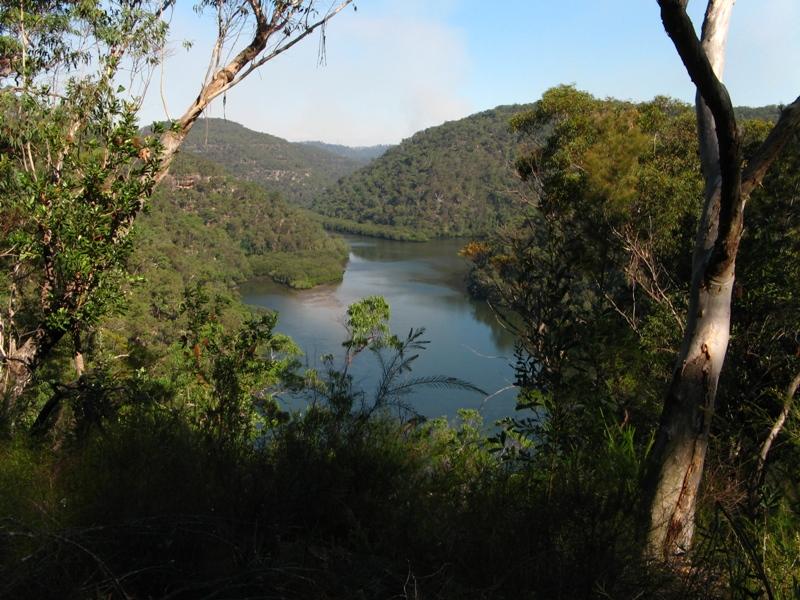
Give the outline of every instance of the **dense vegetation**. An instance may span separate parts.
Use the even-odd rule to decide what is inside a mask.
[[[390,148],[372,163],[341,179],[322,194],[315,195],[312,208],[326,217],[325,226],[331,230],[403,240],[418,240],[438,237],[480,236],[491,232],[517,214],[519,182],[512,168],[517,142],[508,125],[509,119],[516,113],[525,111],[529,106],[502,106],[419,132],[396,147]],[[740,107],[736,109],[741,118],[775,120],[780,111],[775,105],[756,108]]]
[[[777,105],[766,105],[768,106],[756,107],[748,107],[744,106],[736,107],[735,110],[737,118],[746,120],[751,119],[756,119],[771,122],[777,121],[781,111],[781,107]]]
[[[137,220],[134,236],[134,249],[127,266],[134,279],[125,289],[127,298],[124,312],[105,318],[94,341],[96,351],[114,355],[124,355],[130,368],[151,366],[161,360],[168,346],[180,336],[186,322],[176,317],[184,291],[201,284],[207,293],[224,300],[224,307],[219,309],[223,322],[231,326],[241,322],[247,311],[241,304],[235,285],[255,277],[267,277],[295,288],[305,288],[340,280],[348,254],[347,245],[340,239],[329,236],[317,222],[298,209],[288,206],[276,192],[268,192],[255,184],[243,182],[228,175],[221,166],[184,152],[176,161],[171,172],[154,194],[148,211]]]
[[[207,264],[209,259],[221,263],[217,269],[230,279],[239,281],[249,276],[267,276],[296,288],[308,288],[318,284],[339,281],[347,258],[346,245],[340,239],[327,235],[317,222],[302,211],[287,204],[279,193],[267,191],[263,187],[231,177],[221,166],[197,156],[182,154],[150,202],[151,212],[142,220],[142,226],[156,230],[156,237],[167,240],[178,240],[176,247],[189,249],[193,244],[180,239],[199,224],[204,228],[197,241],[201,244],[206,236],[210,244],[204,252],[199,252],[197,262]],[[196,270],[191,267],[179,270],[188,279]],[[209,268],[197,263],[198,269]],[[243,272],[240,264],[248,265]]]
[[[522,406],[532,409],[534,418],[509,420],[509,434],[532,438],[560,449],[584,446],[591,431],[612,421],[628,432],[636,456],[648,456],[685,323],[693,237],[700,210],[701,191],[693,109],[662,98],[640,105],[593,98],[566,86],[548,91],[534,111],[516,117],[513,124],[525,136],[539,136],[543,126],[550,131],[546,139],[518,157],[517,170],[531,185],[532,203],[521,216],[484,242],[470,243],[463,252],[474,261],[473,288],[490,299],[518,335],[517,372]],[[773,597],[797,594],[797,572],[787,557],[799,555],[798,539],[787,532],[800,529],[797,488],[791,475],[799,463],[796,422],[785,429],[788,412],[800,381],[796,337],[800,324],[796,270],[800,239],[796,225],[796,168],[800,147],[795,139],[748,204],[749,229],[742,241],[731,342],[718,393],[718,408],[709,430],[712,461],[702,494],[694,564],[724,568],[716,560],[728,561],[726,584],[739,593],[759,589]],[[756,148],[770,127],[763,121],[742,121],[745,145]],[[648,473],[643,467],[638,476],[646,484]]]
[[[397,231],[397,239],[479,235],[487,232],[506,220],[515,212],[514,199],[518,183],[511,169],[514,139],[508,125],[509,118],[524,106],[502,106],[466,118],[422,131],[389,150],[366,167],[340,180],[314,199],[313,208],[325,216],[334,218],[338,230],[364,232],[363,226],[379,226],[383,232]],[[348,221],[360,224],[347,227]]]
[[[335,152],[314,144],[292,143],[280,138],[248,129],[238,123],[216,118],[202,119],[190,133],[183,146],[186,150],[204,157],[223,166],[233,175],[240,179],[260,184],[267,189],[280,192],[291,204],[306,206],[327,186],[332,184],[340,177],[348,174],[365,164],[366,160],[347,156],[346,152]]]
[[[172,174],[140,226],[132,265],[143,274],[154,261],[170,268],[153,270],[127,312],[106,321],[86,349],[93,367],[75,383],[54,384],[70,367],[63,352],[28,390],[34,404],[54,393],[66,394],[68,411],[44,437],[12,436],[0,443],[2,522],[2,593],[11,597],[124,596],[338,598],[408,596],[450,598],[748,597],[766,590],[776,599],[797,594],[798,515],[796,423],[790,420],[764,462],[758,459],[763,439],[786,401],[786,389],[796,369],[798,230],[792,225],[800,148],[793,146],[751,202],[752,231],[744,242],[731,364],[722,383],[721,407],[713,429],[713,463],[704,492],[692,570],[674,573],[643,560],[640,550],[640,486],[684,311],[685,265],[700,196],[692,109],[664,98],[641,104],[596,99],[570,88],[556,88],[512,123],[523,138],[515,166],[531,186],[517,216],[493,236],[463,249],[476,265],[472,286],[490,299],[518,335],[517,382],[521,387],[519,412],[488,436],[478,414],[464,412],[457,423],[392,418],[386,409],[402,406],[411,364],[424,348],[417,333],[398,339],[387,332],[388,306],[373,297],[349,309],[345,361],[328,360],[320,371],[305,371],[290,340],[274,333],[275,315],[250,316],[229,299],[224,279],[253,268],[238,239],[248,240],[236,203],[246,215],[252,196],[264,201],[264,192],[231,179],[219,168],[187,155]],[[348,372],[352,363],[373,356],[385,376],[375,395],[359,390]],[[282,412],[279,400],[290,395],[307,399],[309,409],[296,415]],[[767,128],[763,123],[747,122],[748,144],[756,144]],[[443,387],[465,384],[441,377],[417,382]],[[292,245],[281,229],[269,243]]]
[[[289,45],[321,24],[312,2],[273,3],[273,30],[258,6],[220,3],[220,48],[225,48],[225,7],[237,24],[253,9],[255,51],[208,79],[186,119],[144,136],[135,117],[136,103],[121,100],[117,68],[157,63],[166,26],[145,2],[24,0],[0,11],[0,141],[0,596],[14,598],[739,598],[800,596],[800,488],[800,445],[795,400],[800,384],[800,269],[798,112],[784,111],[778,123],[794,122],[772,168],[750,197],[738,261],[729,356],[717,391],[717,410],[696,415],[710,448],[690,543],[668,558],[650,553],[648,490],[657,422],[670,379],[692,365],[672,363],[693,313],[687,300],[695,230],[723,223],[719,214],[704,217],[694,111],[665,97],[641,104],[599,99],[568,86],[553,89],[506,125],[495,111],[432,132],[462,150],[460,162],[482,155],[511,158],[505,146],[482,135],[513,136],[520,188],[491,208],[424,202],[372,206],[367,223],[431,236],[484,231],[478,223],[506,224],[462,250],[475,266],[471,283],[515,334],[519,413],[487,431],[475,412],[461,412],[458,422],[425,421],[406,402],[416,386],[475,389],[445,374],[415,378],[413,368],[427,345],[420,329],[400,338],[389,331],[390,308],[379,295],[362,299],[346,309],[342,362],[326,356],[318,370],[305,368],[294,342],[275,332],[278,314],[250,312],[239,304],[230,285],[257,272],[303,284],[285,264],[286,255],[337,272],[343,249],[308,214],[286,205],[275,192],[233,178],[220,167],[188,154],[164,177],[184,133],[227,81],[259,58],[274,31]],[[463,166],[420,136],[383,157],[399,173],[415,165],[440,177]],[[513,177],[488,159],[488,171],[446,190],[459,201]],[[768,121],[741,121],[732,128],[747,157],[773,136]],[[353,364],[372,359],[379,385],[360,390]],[[58,95],[50,85],[53,64],[64,70]],[[685,18],[683,2],[661,2],[663,8]],[[285,412],[284,399],[302,400],[303,411]],[[388,172],[369,185],[389,185]],[[478,144],[462,134],[473,126]],[[703,285],[724,287],[711,276]]]

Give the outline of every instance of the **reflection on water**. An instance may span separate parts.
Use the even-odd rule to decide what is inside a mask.
[[[464,379],[492,393],[513,383],[513,339],[498,323],[486,304],[468,299],[463,281],[469,266],[456,253],[464,242],[449,240],[422,243],[400,242],[348,236],[351,247],[350,261],[341,284],[304,291],[291,290],[270,281],[256,280],[242,286],[243,298],[249,304],[279,311],[278,330],[291,336],[305,352],[309,366],[319,366],[319,356],[328,353],[342,356],[341,342],[345,339],[344,314],[348,305],[362,297],[375,294],[385,296],[392,309],[391,329],[402,337],[412,328],[425,327],[424,338],[432,342],[415,364],[413,375],[448,375]],[[509,389],[486,400],[480,394],[455,390],[419,389],[410,399],[417,410],[427,416],[454,416],[458,408],[481,408],[488,423],[513,412],[515,392]],[[368,393],[375,386],[377,365],[372,356],[359,356],[353,372],[356,380]]]

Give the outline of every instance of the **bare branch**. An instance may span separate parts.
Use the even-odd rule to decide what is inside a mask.
[[[764,471],[767,459],[772,446],[780,433],[791,410],[794,398],[800,385],[800,372],[798,372],[788,386],[784,395],[784,402],[782,408],[760,450],[754,477],[754,484],[759,485],[763,482]]]
[[[313,24],[307,25],[305,31],[300,35],[284,45],[276,47],[273,51],[256,62],[236,79],[236,83],[247,76],[253,71],[274,58],[287,50],[325,24],[354,0],[345,0],[338,6],[327,13],[325,17]]]

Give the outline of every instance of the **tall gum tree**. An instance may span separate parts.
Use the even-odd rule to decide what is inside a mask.
[[[76,376],[83,374],[82,340],[118,290],[109,273],[122,274],[133,222],[145,206],[154,185],[162,180],[191,128],[209,104],[271,60],[323,27],[354,0],[202,0],[197,7],[214,15],[217,33],[197,96],[176,120],[156,135],[142,139],[135,125],[136,98],[124,102],[118,83],[127,72],[151,73],[162,54],[166,19],[176,0],[115,0],[74,3],[61,0],[22,0],[0,6],[0,99],[5,115],[26,108],[28,117],[6,122],[0,130],[0,175],[5,174],[0,233],[0,419],[13,428],[23,394],[38,369],[64,337],[71,338]],[[37,423],[43,423],[61,407],[55,394],[38,415]]]
[[[690,548],[694,532],[697,500],[707,449],[718,382],[729,341],[732,296],[736,258],[744,224],[744,209],[751,192],[758,186],[786,143],[800,128],[800,97],[783,110],[778,121],[764,142],[749,158],[742,157],[741,138],[728,92],[721,82],[728,29],[735,0],[709,0],[700,38],[686,12],[687,0],[658,0],[664,26],[697,89],[696,104],[699,146],[705,186],[704,207],[693,250],[692,272],[686,328],[669,387],[651,456],[645,489],[648,505],[647,553],[652,559],[669,563],[679,563]]]

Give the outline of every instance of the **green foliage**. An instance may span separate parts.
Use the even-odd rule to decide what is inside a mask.
[[[31,170],[6,158],[1,166],[0,193],[4,194],[3,215],[16,226],[2,238],[3,247],[9,249],[4,257],[9,269],[27,270],[35,267],[41,274],[38,283],[47,292],[39,308],[43,313],[27,318],[44,320],[46,328],[56,331],[77,331],[95,323],[99,317],[115,307],[117,295],[116,290],[125,278],[124,266],[131,249],[130,241],[119,229],[152,189],[158,148],[154,138],[143,141],[138,138],[133,107],[121,105],[107,88],[93,89],[86,98],[83,89],[75,88],[72,110],[81,111],[94,104],[95,118],[81,132],[86,147],[76,151],[66,131],[74,114],[65,114],[40,105],[3,96],[0,110],[7,116],[4,143],[17,149],[20,162],[24,161],[25,149],[30,143],[42,151],[64,154],[60,164],[40,164],[40,170]],[[29,130],[31,122],[45,123],[49,120],[50,127],[36,131]],[[46,170],[58,168],[55,180]]]
[[[354,160],[362,167],[383,154],[393,145],[383,145],[365,146],[353,147],[316,141],[308,141],[301,144],[317,147],[337,155]]]
[[[480,236],[489,234],[518,214],[516,199],[521,187],[510,166],[517,160],[517,171],[525,177],[527,158],[516,151],[517,140],[509,128],[525,129],[531,141],[548,136],[549,118],[537,120],[536,114],[554,116],[569,108],[571,117],[557,136],[561,140],[571,128],[576,145],[569,152],[582,152],[577,136],[589,134],[587,129],[604,130],[602,143],[593,143],[589,153],[581,158],[585,174],[594,179],[594,193],[614,197],[616,203],[631,202],[636,186],[636,202],[649,207],[650,214],[658,214],[667,183],[679,187],[675,192],[684,201],[695,190],[698,178],[693,171],[680,178],[674,170],[684,168],[695,154],[692,149],[683,161],[670,150],[688,150],[683,144],[694,139],[692,110],[664,97],[637,109],[617,101],[616,113],[599,120],[589,107],[580,119],[571,97],[583,96],[588,102],[589,96],[568,88],[555,88],[535,105],[502,106],[422,131],[389,150],[365,167],[344,177],[313,198],[312,208],[323,215],[326,229],[399,240],[423,240],[438,237]],[[555,158],[564,169],[562,185],[582,180],[567,154]],[[666,138],[661,138],[660,125],[674,118],[685,122],[686,129],[671,128]],[[776,115],[775,108],[751,109],[744,107],[736,110],[749,116]],[[617,211],[630,211],[638,207],[616,206]],[[647,186],[663,195],[648,196]],[[649,157],[641,166],[638,159],[641,154]],[[608,216],[614,207],[607,203],[604,208]],[[654,231],[663,223],[652,222]]]
[[[345,325],[349,336],[343,343],[346,351],[342,367],[336,366],[333,355],[323,356],[325,368],[321,376],[315,372],[310,373],[311,406],[315,406],[321,401],[331,409],[336,416],[355,415],[357,419],[367,420],[374,415],[384,416],[394,409],[400,416],[412,415],[416,418],[421,418],[406,400],[411,393],[421,387],[468,390],[485,395],[484,391],[468,382],[454,377],[440,375],[415,377],[411,375],[414,363],[430,341],[422,339],[425,329],[411,329],[404,340],[389,330],[390,307],[382,296],[370,296],[351,304],[347,310]],[[376,362],[377,382],[374,393],[355,387],[351,370],[352,364],[367,349]]]
[[[508,421],[496,437],[504,455],[540,465],[544,473],[571,472],[577,447],[599,448],[612,431],[604,455],[609,463],[593,467],[615,481],[638,481],[658,411],[682,331],[693,239],[702,191],[695,151],[694,117],[688,108],[664,98],[641,104],[596,99],[569,86],[549,90],[533,110],[515,117],[511,124],[524,135],[516,167],[535,197],[525,215],[486,241],[469,243],[461,252],[475,264],[472,288],[489,299],[518,335],[517,366],[520,406],[531,412]],[[797,524],[797,493],[790,474],[798,466],[792,414],[764,466],[758,457],[779,413],[793,403],[786,390],[797,373],[797,228],[794,223],[797,182],[797,145],[793,140],[750,201],[737,269],[731,341],[717,396],[719,411],[712,427],[710,461],[698,522],[703,538],[693,553],[693,572],[687,583],[694,594],[709,593],[708,582],[723,579],[735,598],[762,593],[776,597],[792,597],[798,576],[785,558],[795,553],[796,541],[785,533]],[[742,122],[746,144],[756,147],[770,129],[768,122]],[[586,480],[587,487],[600,494],[604,483]],[[623,494],[636,503],[635,485]],[[558,501],[571,497],[568,490],[561,490]]]
[[[340,280],[348,254],[346,245],[342,240],[328,236],[318,224],[284,203],[280,196],[231,177],[220,166],[185,152],[175,162],[171,171],[154,194],[147,211],[137,221],[133,240],[134,250],[126,265],[136,280],[125,288],[125,312],[103,320],[101,332],[93,338],[92,350],[115,356],[123,355],[129,368],[157,367],[168,347],[185,330],[185,319],[179,314],[178,304],[185,290],[201,282],[211,295],[228,298],[219,315],[219,320],[228,327],[238,327],[247,317],[235,288],[237,284],[256,276],[267,276],[298,289]]]
[[[346,326],[350,338],[344,343],[352,355],[371,345],[378,347],[385,345],[392,345],[388,325],[390,317],[390,307],[384,298],[380,296],[372,296],[361,299],[347,308]]]
[[[343,233],[348,233],[384,239],[403,241],[428,241],[431,237],[423,232],[405,228],[401,228],[388,225],[382,225],[371,223],[362,223],[348,219],[319,215],[315,215],[314,218],[318,219],[327,230]]]
[[[326,224],[334,229],[398,239],[420,239],[484,234],[513,215],[512,199],[518,183],[508,167],[511,162],[513,137],[506,124],[511,115],[523,107],[503,106],[420,132],[387,151],[369,165],[342,179],[314,198],[313,208],[329,219]]]
[[[295,289],[309,289],[319,285],[336,283],[342,280],[344,265],[347,261],[348,253],[345,244],[338,240],[331,240],[328,250],[311,250],[288,252],[272,252],[265,254],[251,256],[249,262],[255,274],[268,276],[277,282],[285,284]]]
[[[481,418],[474,412],[464,411],[453,426],[442,420],[416,425],[337,414],[319,405],[275,427],[264,444],[232,443],[223,447],[173,414],[151,408],[133,412],[68,451],[58,468],[38,467],[50,476],[48,487],[56,502],[39,506],[46,519],[0,523],[0,536],[7,560],[0,567],[0,593],[8,597],[55,598],[70,594],[146,597],[220,595],[234,599],[279,593],[286,598],[333,597],[390,597],[415,587],[418,595],[437,598],[516,598],[534,595],[550,598],[629,597],[639,592],[669,598],[664,578],[653,577],[637,559],[631,537],[629,504],[637,457],[631,456],[624,431],[610,435],[607,446],[575,451],[547,473],[502,460],[483,436]]]
[[[696,217],[701,190],[697,160],[691,149],[695,142],[692,113],[687,107],[663,98],[639,105],[595,98],[568,86],[547,91],[533,110],[515,115],[511,126],[522,134],[517,161],[518,173],[529,183],[532,200],[522,215],[485,242],[470,244],[462,252],[475,263],[471,288],[491,301],[518,336],[517,381],[521,386],[520,407],[532,409],[534,416],[512,424],[512,429],[525,433],[556,454],[572,447],[596,429],[600,414],[619,423],[634,423],[641,432],[653,425],[678,339],[675,326],[682,309],[682,294],[692,242],[689,232]]]
[[[0,130],[0,222],[0,272],[2,308],[0,312],[0,420],[11,429],[29,419],[30,399],[21,398],[36,372],[46,361],[54,359],[62,338],[67,337],[73,349],[78,377],[83,371],[82,360],[85,338],[102,317],[119,309],[119,291],[128,279],[126,262],[131,253],[130,228],[154,186],[161,148],[156,136],[141,137],[136,123],[137,101],[125,98],[124,89],[116,83],[122,53],[127,56],[134,73],[153,60],[164,40],[165,26],[149,3],[121,1],[117,2],[24,2],[0,7],[0,114],[3,124]]]
[[[187,316],[188,328],[176,350],[176,362],[169,371],[172,389],[180,390],[183,405],[189,412],[198,429],[207,432],[212,438],[221,442],[250,441],[278,423],[282,416],[273,395],[283,385],[297,386],[301,382],[297,375],[299,350],[288,337],[273,332],[278,317],[274,313],[248,318],[234,333],[227,333],[219,320],[219,298],[212,304],[201,287],[187,290],[181,309]]]

